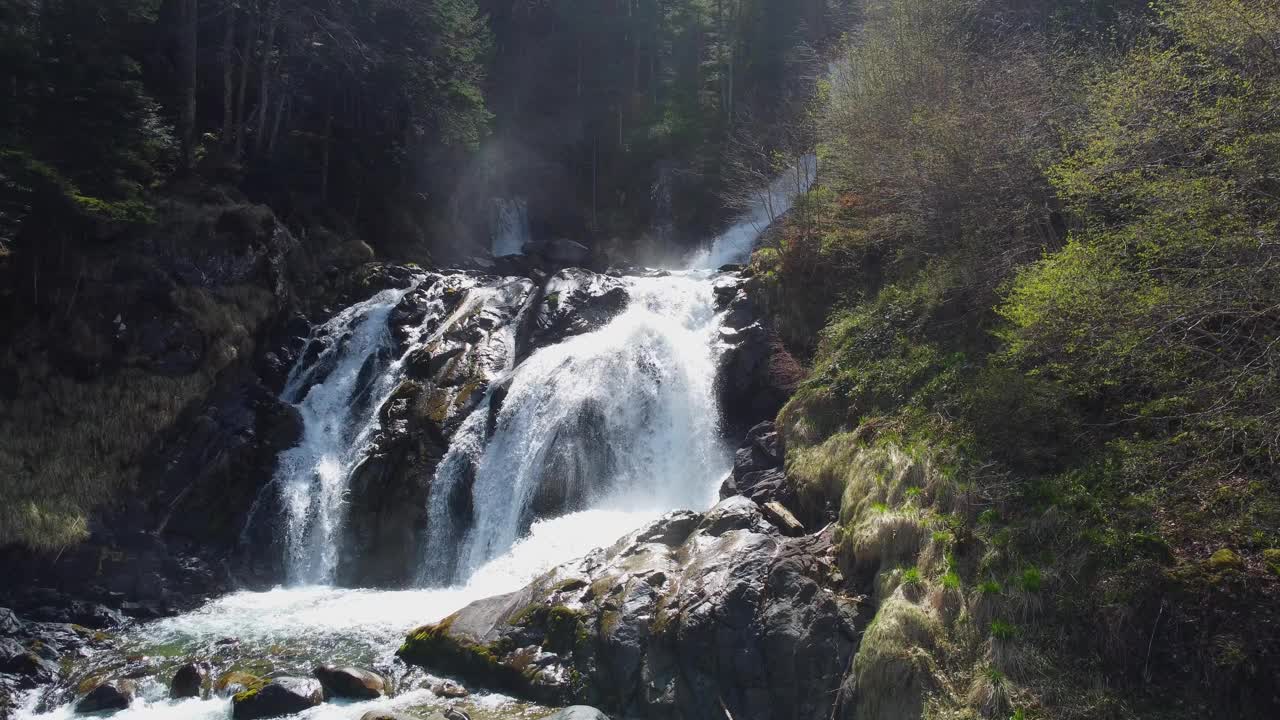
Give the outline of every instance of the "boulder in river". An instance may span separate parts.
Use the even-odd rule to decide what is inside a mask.
[[[841,593],[831,555],[831,532],[789,539],[766,519],[758,505],[745,497],[732,497],[705,513],[676,512],[604,549],[553,570],[516,593],[475,602],[437,624],[415,630],[397,653],[408,663],[458,673],[469,680],[551,704],[586,703],[632,717],[732,717],[736,720],[771,720],[779,708],[786,708],[785,717],[829,719],[835,698],[828,690],[838,686],[857,644],[857,600]]]
[[[170,698],[189,698],[201,696],[206,677],[204,669],[196,663],[189,663],[179,668],[175,673],[170,684]]]
[[[313,669],[313,675],[321,682],[326,698],[375,699],[387,693],[386,681],[382,676],[370,671],[353,667],[338,667],[322,665]]]
[[[469,696],[470,692],[463,686],[458,683],[446,680],[429,684],[429,689],[435,696],[450,699],[456,699]]]
[[[79,714],[95,713],[105,711],[122,710],[128,708],[136,693],[136,686],[131,680],[119,680],[98,685],[75,704],[75,712]]]
[[[255,675],[245,672],[232,670],[224,673],[218,677],[213,686],[214,692],[220,695],[235,695],[246,690],[262,685],[264,681]]]
[[[289,677],[281,677],[237,693],[233,698],[233,720],[254,720],[260,718],[270,718],[299,713],[321,704],[324,700],[324,692],[320,682],[313,678]]]

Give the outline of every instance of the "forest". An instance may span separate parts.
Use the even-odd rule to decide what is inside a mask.
[[[166,616],[220,593],[278,585],[292,556],[266,561],[254,519],[290,448],[311,436],[305,392],[290,398],[332,333],[345,353],[364,336],[336,322],[390,292],[390,348],[371,348],[350,374],[392,377],[376,403],[352,391],[350,424],[363,403],[376,430],[343,480],[335,569],[306,585],[411,586],[404,546],[432,542],[443,512],[470,543],[469,528],[511,528],[514,549],[545,521],[591,510],[629,476],[633,436],[679,435],[642,457],[659,489],[664,452],[759,505],[763,524],[816,542],[804,581],[838,599],[838,613],[772,587],[782,561],[762,559],[760,587],[685,599],[696,573],[735,554],[698,560],[719,504],[681,535],[683,565],[655,566],[643,605],[628,574],[604,576],[612,558],[515,583],[525,602],[479,642],[449,626],[470,611],[417,618],[396,660],[545,705],[596,704],[610,717],[914,719],[1271,718],[1280,707],[1280,0],[0,0],[0,492],[0,572],[110,606],[141,592],[77,575],[143,535],[169,543],[161,554],[223,565],[216,590],[174,593]],[[472,410],[488,419],[479,446],[521,452],[503,432],[544,433],[555,442],[500,479],[537,485],[507,524],[485,525],[487,453],[471,459],[464,488],[437,500]],[[711,376],[672,347],[694,342],[632,308],[687,309],[687,276],[715,294]],[[492,257],[495,212],[515,199],[527,214],[527,259]],[[801,610],[793,626],[848,625],[848,646],[805,635],[778,640],[765,605],[781,595]],[[739,229],[755,211],[755,251],[722,268],[688,265],[695,252]],[[757,637],[700,641],[702,602],[735,628],[737,602],[753,607]],[[730,468],[715,465],[720,439],[681,455],[702,430],[667,393],[675,388],[718,422]],[[742,669],[782,647],[812,681]],[[533,639],[570,681],[556,686],[516,656]],[[812,158],[817,169],[776,208],[768,187]],[[0,718],[41,716],[19,706],[0,651]],[[465,278],[428,303],[431,281],[402,279],[421,271]],[[582,377],[575,389],[546,369],[556,348],[583,354],[557,359]],[[382,576],[343,569],[394,547]],[[552,240],[583,249],[578,263],[537,255]],[[313,519],[268,544],[289,550],[323,522]],[[647,371],[605,376],[599,352]],[[524,427],[535,394],[522,381],[555,390]],[[0,602],[20,610],[30,597],[14,588]],[[112,586],[110,602],[80,587]]]

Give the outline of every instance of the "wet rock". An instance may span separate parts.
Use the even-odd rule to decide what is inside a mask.
[[[753,305],[748,304],[749,293],[741,299],[735,298],[734,305],[719,336],[726,348],[720,357],[717,375],[717,394],[730,431],[739,431],[757,422],[775,417],[803,378],[803,372],[786,351],[774,333],[757,318]]]
[[[60,604],[35,608],[27,612],[27,617],[34,621],[74,624],[93,629],[109,629],[124,624],[127,620],[126,616],[119,611],[96,602],[80,600],[60,599]]]
[[[17,677],[17,684],[21,687],[27,688],[51,682],[57,679],[60,673],[59,654],[46,643],[35,641],[26,647],[12,638],[0,641],[0,673],[10,674]]]
[[[120,680],[100,685],[92,690],[76,703],[74,711],[78,714],[86,714],[107,711],[122,710],[128,708],[136,694],[136,685],[130,680]]]
[[[324,692],[320,682],[314,678],[283,677],[274,679],[259,687],[249,689],[236,694],[233,698],[233,719],[238,720],[253,720],[259,718],[270,718],[299,713],[321,704],[324,700]]]
[[[608,716],[598,709],[588,706],[579,705],[563,708],[544,719],[547,720],[609,720]]]
[[[313,675],[319,680],[324,690],[326,698],[374,699],[387,693],[386,680],[381,676],[368,670],[352,667],[317,666],[313,671]]]
[[[179,668],[175,673],[170,684],[170,698],[189,698],[201,696],[206,677],[206,673],[202,667],[194,663],[189,663]]]
[[[23,623],[11,609],[0,606],[0,636],[7,636],[16,634],[22,629]]]
[[[781,468],[784,454],[780,437],[773,422],[765,421],[749,429],[743,442],[736,452],[733,472],[722,485],[720,492],[722,498],[738,495],[743,495],[762,505],[771,501],[777,501],[785,505],[794,501],[794,492]]]
[[[264,681],[255,675],[245,672],[232,670],[224,673],[217,678],[213,685],[214,692],[221,696],[230,696],[262,685]]]
[[[470,692],[463,686],[455,682],[446,680],[447,681],[436,682],[431,684],[429,689],[437,697],[452,699],[456,699],[469,696]]]
[[[398,654],[409,663],[456,672],[476,682],[551,704],[583,703],[629,717],[733,717],[737,720],[771,720],[782,707],[786,717],[827,720],[832,714],[833,694],[849,664],[858,637],[857,602],[831,587],[831,532],[797,538],[785,537],[751,500],[736,496],[703,514],[676,513],[580,560],[563,565],[515,593],[476,602],[438,624],[415,630]]]
[[[543,298],[536,315],[532,333],[521,345],[520,356],[525,357],[536,349],[560,342],[568,338],[600,329],[625,309],[630,299],[624,282],[619,279],[575,268],[561,271],[550,278],[543,287]]]

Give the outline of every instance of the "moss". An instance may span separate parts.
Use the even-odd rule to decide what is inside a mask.
[[[1207,562],[1210,568],[1217,571],[1232,570],[1239,570],[1243,568],[1244,564],[1240,556],[1235,552],[1228,548],[1222,548],[1213,553]]]
[[[1268,568],[1273,575],[1280,576],[1280,549],[1271,548],[1263,551],[1263,559]]]

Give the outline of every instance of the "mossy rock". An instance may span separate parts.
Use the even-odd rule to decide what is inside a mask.
[[[218,695],[235,695],[244,691],[261,688],[265,684],[264,680],[256,675],[247,672],[232,670],[221,674],[214,683],[213,688]]]
[[[1272,574],[1280,576],[1280,549],[1272,548],[1263,551],[1262,555],[1265,564]]]
[[[1208,564],[1210,568],[1217,571],[1238,570],[1243,569],[1244,565],[1242,558],[1234,551],[1228,548],[1222,548],[1214,553],[1208,560]]]

